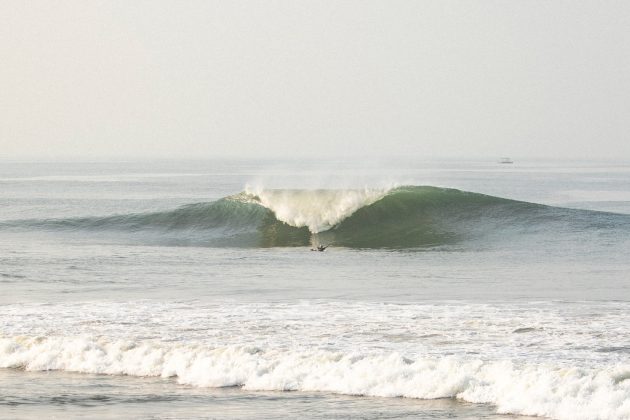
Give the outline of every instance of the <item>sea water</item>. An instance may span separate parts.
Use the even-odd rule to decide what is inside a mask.
[[[514,418],[540,416],[562,419],[630,419],[630,162],[519,162],[509,165],[478,161],[293,161],[211,160],[203,161],[57,162],[1,162],[0,172],[0,417],[13,418],[193,418]],[[331,245],[325,252],[310,252],[318,244]]]

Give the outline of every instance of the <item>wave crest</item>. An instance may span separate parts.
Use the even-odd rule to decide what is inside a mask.
[[[627,397],[630,393],[629,365],[619,365],[598,369],[556,366],[545,364],[517,364],[506,360],[488,361],[450,356],[409,359],[397,353],[346,353],[323,350],[277,349],[246,346],[211,347],[201,344],[178,344],[147,341],[138,342],[88,337],[0,337],[0,367],[40,371],[50,370],[119,375],[175,377],[180,383],[203,387],[239,386],[250,390],[301,391],[321,391],[341,394],[428,399],[455,398],[470,402],[495,404],[500,413],[546,416],[562,419],[630,418],[630,409]]]
[[[382,198],[388,193],[390,189],[371,189],[367,188],[360,190],[355,189],[341,190],[285,190],[253,189],[249,187],[240,195],[249,198],[249,202],[257,203],[272,211],[277,219],[293,227],[307,227],[311,233],[318,233],[332,228],[361,208],[368,206]]]

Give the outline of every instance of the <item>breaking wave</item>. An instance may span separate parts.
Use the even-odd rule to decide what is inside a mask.
[[[627,215],[553,207],[453,189],[424,186],[406,186],[391,189],[333,190],[250,190],[212,202],[191,204],[169,211],[97,217],[11,221],[0,224],[4,228],[19,228],[52,230],[117,232],[163,243],[217,246],[269,247],[276,246],[305,246],[322,243],[354,248],[408,248],[447,245],[469,240],[503,236],[514,233],[567,232],[603,229],[630,228],[630,217]]]
[[[97,337],[25,337],[0,337],[0,367],[39,371],[54,370],[115,375],[174,377],[180,383],[203,387],[242,387],[249,390],[300,391],[320,391],[351,395],[418,398],[422,399],[453,398],[475,403],[488,403],[497,406],[497,412],[551,417],[561,419],[591,419],[630,418],[630,365],[619,365],[596,369],[501,361],[486,361],[479,359],[463,359],[456,356],[407,358],[396,352],[347,353],[322,350],[301,350],[262,348],[253,346],[210,347],[202,344],[182,344],[147,341],[110,340]]]

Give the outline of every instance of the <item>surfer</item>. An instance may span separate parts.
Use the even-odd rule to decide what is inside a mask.
[[[321,252],[326,251],[324,250],[330,246],[330,245],[325,246],[320,244],[315,248],[311,248],[311,251],[317,251]]]

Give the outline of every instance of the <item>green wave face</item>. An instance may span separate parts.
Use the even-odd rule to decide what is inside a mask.
[[[363,206],[353,207],[347,215],[339,218],[340,222],[323,232],[311,233],[308,226],[296,227],[279,220],[275,213],[263,205],[258,197],[244,193],[209,203],[192,204],[171,211],[99,217],[4,222],[0,228],[17,228],[74,231],[102,231],[115,232],[132,237],[136,241],[174,245],[257,247],[307,246],[320,243],[353,248],[418,248],[450,245],[472,240],[487,240],[525,233],[537,233],[584,231],[595,231],[599,229],[630,229],[630,216],[582,210],[574,210],[552,207],[457,190],[423,186],[410,186],[393,189],[378,199],[372,199]],[[344,197],[339,191],[335,191],[334,197]],[[301,197],[306,191],[298,191]]]
[[[544,209],[544,206],[451,189],[446,189],[431,187],[402,187],[395,190],[374,204],[360,209],[333,229],[321,235],[326,242],[330,241],[343,246],[367,248],[406,248],[450,245],[470,238],[503,225],[510,226],[510,220],[526,214],[531,216]]]

